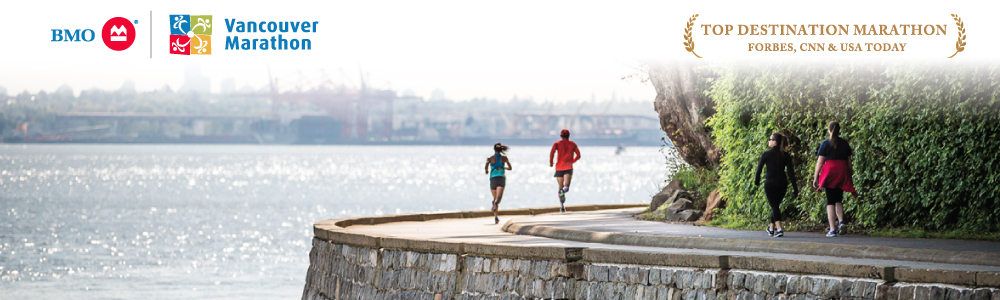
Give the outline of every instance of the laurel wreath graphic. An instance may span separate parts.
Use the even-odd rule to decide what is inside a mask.
[[[957,14],[950,14],[956,22],[958,29],[958,34],[959,36],[955,46],[957,51],[952,55],[947,58],[952,58],[960,52],[964,51],[966,44],[965,40],[966,38],[964,27],[964,22],[961,21],[961,18],[958,17]]]
[[[694,22],[699,15],[700,14],[694,14],[689,20],[686,27],[684,36],[685,42],[683,43],[685,46],[685,50],[692,53],[694,55],[699,58],[703,58],[701,56],[697,55],[694,51],[695,44],[692,37],[692,30]]]

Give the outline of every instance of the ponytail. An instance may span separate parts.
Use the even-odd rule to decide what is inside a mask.
[[[831,145],[834,149],[837,149],[837,147],[840,135],[840,130],[841,128],[839,122],[835,121],[831,121],[828,125],[828,130],[830,134],[829,138]]]
[[[790,146],[789,145],[789,139],[783,135],[782,136],[782,143],[780,144],[781,146],[782,152],[787,152]]]
[[[496,153],[500,153],[503,154],[507,152],[509,148],[509,147],[498,142],[494,146],[494,150]]]

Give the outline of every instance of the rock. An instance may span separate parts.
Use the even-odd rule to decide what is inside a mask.
[[[655,204],[657,208],[649,211],[655,211],[658,209],[662,209],[667,207],[663,205],[669,205],[674,202],[681,198],[688,198],[692,196],[686,190],[676,190],[667,197],[666,199],[660,199],[656,202],[662,201],[662,203],[650,203],[650,209]]]
[[[680,198],[675,201],[666,208],[665,210],[668,214],[673,213],[675,214],[681,211],[689,209],[695,209],[692,201],[688,199],[684,198]]]
[[[678,190],[683,190],[684,188],[683,184],[678,180],[674,179],[657,194],[653,196],[650,206],[650,211],[654,211],[658,209],[662,204],[672,202],[675,194]]]
[[[694,199],[694,196],[689,192],[685,190],[678,190],[673,193],[673,195],[664,203],[667,204],[671,204],[675,202],[679,199]]]
[[[664,216],[666,221],[675,221],[690,222],[698,220],[702,216],[702,212],[694,208],[692,201],[683,198],[676,201],[664,210]]]
[[[718,208],[722,208],[725,204],[721,197],[720,188],[717,188],[708,195],[707,204],[703,216],[697,221],[704,222],[711,221],[713,217],[713,213],[714,209]]]
[[[691,222],[693,222],[697,220],[703,215],[702,211],[695,209],[688,209],[690,210],[685,210],[677,214],[680,217],[680,221]]]

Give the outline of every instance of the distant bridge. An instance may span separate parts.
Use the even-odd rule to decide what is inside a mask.
[[[229,121],[244,120],[262,120],[267,115],[257,115],[217,114],[178,114],[156,113],[133,113],[103,112],[69,112],[67,113],[57,113],[56,115],[61,118],[70,118],[92,120],[145,120],[168,121],[205,120]]]

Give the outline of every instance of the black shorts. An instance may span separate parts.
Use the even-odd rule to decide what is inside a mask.
[[[825,192],[827,199],[827,205],[834,205],[837,203],[842,203],[844,196],[844,190],[837,188],[825,188]]]
[[[499,176],[495,177],[491,177],[490,180],[490,186],[491,190],[496,190],[498,186],[499,187],[505,187],[505,177],[503,176]]]
[[[562,177],[565,175],[572,175],[573,173],[573,169],[569,169],[569,170],[558,171],[558,170],[555,172],[554,177]]]

